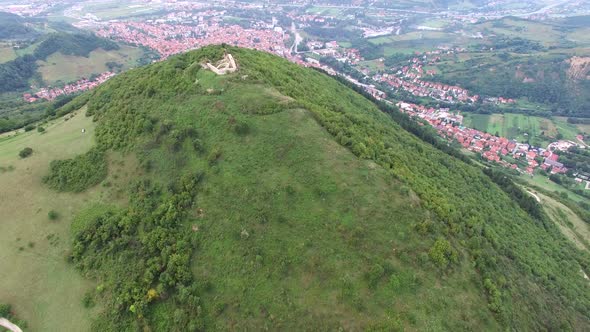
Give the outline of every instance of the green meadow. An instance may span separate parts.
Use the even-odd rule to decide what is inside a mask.
[[[87,331],[94,312],[82,307],[83,294],[94,287],[92,282],[85,279],[70,265],[66,263],[65,254],[70,249],[71,241],[69,227],[75,213],[88,202],[99,199],[100,193],[94,190],[81,194],[56,193],[43,185],[41,179],[47,173],[49,164],[53,159],[71,157],[90,149],[94,140],[94,123],[80,112],[66,122],[63,118],[44,125],[46,133],[35,131],[4,134],[0,138],[0,211],[0,281],[0,298],[2,302],[11,304],[18,317],[26,320],[31,331]],[[18,154],[25,147],[33,148],[33,155],[22,160]],[[55,211],[58,217],[53,221],[48,217],[49,211]],[[86,133],[82,134],[81,129],[86,129]]]

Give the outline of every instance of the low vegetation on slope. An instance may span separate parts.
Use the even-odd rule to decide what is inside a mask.
[[[195,329],[312,329],[392,330],[407,327],[420,330],[580,329],[590,324],[590,292],[582,271],[590,270],[590,257],[570,244],[542,212],[532,217],[507,195],[518,189],[502,191],[482,171],[434,148],[401,128],[392,118],[353,90],[314,70],[302,68],[269,54],[218,45],[174,57],[169,60],[120,75],[89,94],[88,113],[97,120],[96,138],[98,151],[117,150],[136,155],[146,174],[129,183],[129,205],[95,208],[81,214],[73,225],[74,241],[71,261],[85,274],[99,283],[92,296],[105,306],[103,314],[94,324],[95,330],[124,330],[134,326],[160,330]],[[219,60],[225,51],[232,53],[241,69],[235,74],[220,77],[200,67],[202,62]],[[80,172],[69,180],[70,185],[90,186]]]

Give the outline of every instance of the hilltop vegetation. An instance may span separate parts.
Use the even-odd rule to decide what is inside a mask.
[[[498,174],[485,175],[480,169],[436,149],[400,127],[407,120],[391,109],[386,113],[354,91],[319,72],[302,68],[266,53],[216,45],[168,59],[170,60],[119,75],[88,94],[88,113],[97,122],[95,151],[120,151],[137,157],[142,170],[125,188],[129,203],[88,207],[73,223],[73,250],[69,258],[80,271],[97,282],[96,291],[88,295],[102,306],[104,312],[92,327],[101,331],[148,327],[154,330],[197,329],[375,329],[496,330],[581,329],[589,324],[590,293],[582,272],[590,270],[590,256],[574,248],[530,198]],[[241,71],[227,76],[217,76],[201,67],[200,62],[220,59],[226,50],[237,59]],[[68,188],[84,189],[93,185],[84,173],[66,172]],[[70,167],[90,159],[89,154],[61,164]],[[57,167],[52,167],[47,178],[60,178]]]

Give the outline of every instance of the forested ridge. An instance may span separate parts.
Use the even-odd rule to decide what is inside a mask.
[[[94,329],[104,331],[146,326],[164,330],[184,324],[192,329],[231,328],[237,319],[247,328],[302,328],[333,329],[342,327],[343,313],[356,318],[354,328],[365,329],[427,328],[426,320],[438,329],[535,330],[578,330],[590,325],[590,292],[581,272],[590,270],[590,257],[574,248],[531,200],[505,178],[482,170],[448,154],[428,133],[411,127],[408,119],[392,109],[386,113],[348,87],[315,70],[303,68],[266,53],[216,45],[171,58],[167,61],[121,74],[88,94],[88,112],[97,122],[97,151],[121,151],[138,156],[144,172],[129,188],[130,206],[124,209],[111,208],[78,216],[71,259],[85,275],[94,277],[101,288],[94,295],[106,308]],[[354,162],[368,161],[380,180],[371,187],[358,182],[356,190],[376,197],[360,206],[340,196],[347,191],[328,180],[339,175],[326,168],[314,168],[305,161],[312,156],[329,156],[333,148],[304,148],[297,164],[282,164],[305,140],[305,135],[287,136],[291,130],[282,117],[292,118],[303,108],[335,141],[355,155]],[[47,179],[65,179],[61,190],[81,190],[101,181],[81,182],[83,174],[66,172],[84,157],[63,163],[54,163]],[[199,66],[202,61],[220,59],[224,51],[231,53],[240,65],[239,73],[219,78]],[[320,291],[338,298],[320,314]],[[266,184],[264,178],[282,170],[291,176]],[[266,146],[252,145],[272,131]],[[196,207],[209,201],[210,217]],[[298,280],[305,271],[315,283]],[[193,225],[193,236],[178,232]],[[363,176],[350,175],[346,181],[362,181]],[[313,183],[295,181],[302,174]],[[283,249],[279,251],[272,240],[281,242]],[[117,256],[129,263],[124,268]],[[332,262],[342,256],[342,264]],[[122,272],[130,278],[117,278]]]

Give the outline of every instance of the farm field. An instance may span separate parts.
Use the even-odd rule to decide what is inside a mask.
[[[58,82],[65,83],[75,81],[83,77],[88,77],[93,74],[104,72],[110,70],[105,63],[112,62],[123,64],[123,69],[127,69],[135,66],[137,61],[141,56],[143,51],[138,48],[134,48],[127,46],[121,46],[120,50],[112,51],[106,51],[99,49],[91,52],[88,58],[79,56],[64,55],[60,53],[55,53],[48,57],[46,61],[38,61],[39,67],[39,72],[41,73],[43,80],[49,84],[54,84]]]
[[[385,36],[367,39],[372,43],[376,45],[380,45],[404,41],[418,40],[425,39],[451,39],[452,35],[444,32],[428,31],[415,31],[404,34]]]
[[[466,114],[464,124],[468,127],[474,128],[486,132],[522,142],[526,141],[530,139],[531,143],[546,143],[548,139],[541,136],[555,137],[560,130],[558,126],[550,119],[520,114],[507,113],[503,114]]]
[[[444,19],[439,19],[431,18],[433,19],[428,19],[420,23],[419,25],[422,26],[433,28],[443,28],[449,25],[450,22],[451,24],[451,21]]]
[[[513,38],[517,37],[537,41],[546,46],[556,46],[560,44],[564,35],[551,25],[524,20],[509,18],[488,22],[474,26],[482,30],[482,31],[486,29],[493,32],[493,33],[506,35]]]
[[[422,52],[432,50],[433,45],[435,46],[448,46],[452,44],[465,43],[469,43],[468,38],[457,34],[438,31],[413,31],[405,34],[384,36],[368,39],[369,42],[382,47],[384,56],[389,56],[396,53],[407,53]]]
[[[336,17],[340,17],[344,16],[343,14],[343,10],[338,8],[324,7],[318,6],[314,6],[310,8],[306,11],[312,14],[323,15],[327,15]]]
[[[90,4],[85,5],[82,12],[88,13],[92,13],[100,18],[105,20],[118,18],[129,17],[151,13],[157,11],[154,5],[150,6],[136,4],[132,5],[127,2],[120,2],[113,1],[109,2]]]
[[[91,190],[83,194],[59,194],[44,186],[41,181],[51,161],[58,158],[67,158],[88,150],[93,143],[94,123],[78,110],[78,114],[67,122],[59,119],[48,125],[44,134],[33,131],[9,137],[5,136],[0,140],[0,180],[0,229],[0,299],[6,303],[10,303],[21,318],[26,320],[31,331],[84,331],[88,329],[94,310],[85,309],[82,304],[83,294],[94,286],[66,263],[64,253],[70,248],[69,226],[75,212],[87,202],[99,199],[99,190]],[[18,152],[25,147],[31,147],[34,153],[26,159],[19,159]],[[58,213],[58,220],[49,220],[48,213],[51,209]],[[82,128],[86,128],[86,133],[81,133]]]
[[[567,122],[567,117],[554,117],[554,121],[562,134],[568,139],[572,140],[576,140],[575,136],[579,133],[590,133],[590,125],[586,124],[572,124]]]

